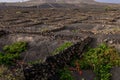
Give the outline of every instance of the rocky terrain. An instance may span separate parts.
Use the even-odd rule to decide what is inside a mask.
[[[55,3],[59,5],[64,4],[76,4],[87,3],[91,4],[90,3],[94,4],[92,3],[97,3],[95,1],[91,0],[85,0],[87,1],[79,0],[73,0],[75,1],[71,0],[30,0],[25,2],[19,3],[21,2],[15,3],[3,3],[3,5],[7,5],[10,6],[8,5],[15,6],[33,6],[43,4],[51,5],[51,4]]]
[[[80,3],[80,5],[76,4],[67,4],[70,3],[74,3],[73,0],[62,1],[62,2],[66,2],[64,4],[60,2],[61,0],[54,0],[58,2],[53,3],[48,0],[39,0],[40,3],[38,3],[38,0],[36,0],[36,2],[31,1],[22,3],[10,4],[4,3],[6,4],[1,4],[0,11],[0,39],[0,50],[2,50],[2,46],[13,43],[17,41],[25,41],[29,43],[29,49],[26,51],[22,53],[23,60],[24,62],[28,62],[40,60],[42,61],[46,60],[46,57],[51,56],[53,51],[63,43],[69,41],[76,43],[83,40],[88,36],[93,38],[95,40],[92,42],[92,46],[94,47],[98,44],[102,43],[106,43],[111,46],[114,46],[119,52],[120,50],[120,12],[119,5],[111,7],[112,4],[110,5],[107,4],[103,5],[97,3],[89,0],[85,2],[80,0],[81,1],[75,0],[75,3]],[[17,6],[22,4],[23,5],[29,5],[32,7],[13,7],[13,6],[17,5]],[[5,6],[9,6],[12,5],[12,7],[5,7]],[[119,75],[119,70],[118,73]]]
[[[96,7],[105,5],[114,6],[118,6],[116,7],[120,6],[119,4],[115,4],[109,3],[110,4],[106,3],[100,3],[93,0],[31,0],[24,2],[10,3],[0,3],[0,6],[7,6],[12,7],[10,6],[24,7],[31,7],[35,6],[44,8],[45,7],[49,8],[48,7],[52,8],[50,7],[54,8],[58,7],[56,8],[60,7],[67,8],[65,7],[70,8],[77,8],[82,7],[86,5],[86,6],[91,5],[97,6],[96,5],[98,6]]]

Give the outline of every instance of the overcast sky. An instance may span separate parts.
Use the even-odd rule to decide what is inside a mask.
[[[115,3],[120,3],[120,0],[97,0],[95,1],[104,2]]]
[[[29,0],[0,0],[0,2],[18,2],[27,1]]]
[[[105,2],[116,3],[120,3],[120,0],[95,0],[101,2]],[[29,0],[0,0],[0,2],[18,2],[27,1]]]

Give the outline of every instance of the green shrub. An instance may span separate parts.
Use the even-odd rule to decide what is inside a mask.
[[[112,7],[108,6],[103,8],[105,9],[103,10],[108,11],[114,11],[118,10]]]
[[[15,43],[14,43],[10,45],[4,46],[3,50],[4,50],[5,53],[0,52],[0,65],[4,64],[5,65],[11,65],[15,64],[15,61],[19,59],[20,59],[20,53],[26,50],[27,46],[27,43],[25,42],[17,42]]]
[[[3,50],[8,53],[20,53],[26,50],[27,46],[27,43],[25,42],[15,42],[17,43],[12,43],[14,44],[4,46]]]
[[[65,43],[61,45],[61,46],[56,49],[55,50],[52,54],[54,55],[59,53],[60,52],[64,51],[64,50],[73,45],[73,43],[71,42],[65,42]]]
[[[96,74],[97,77],[96,80],[110,80],[111,74],[110,73],[110,69],[114,66],[120,66],[120,56],[118,52],[113,48],[106,46],[108,45],[103,44],[101,45],[96,48],[91,49],[86,53],[83,55],[83,58],[85,62],[83,62],[88,64],[85,64],[91,66],[91,67]]]
[[[8,54],[0,53],[0,65],[4,64],[5,65],[13,65],[14,63],[13,64],[14,60],[21,58],[20,57],[20,55],[18,53],[14,54],[6,53]]]
[[[21,59],[20,58],[20,53],[26,50],[27,48],[27,43],[25,42],[18,42],[14,43],[10,45],[4,46],[3,51],[4,49],[4,52],[0,52],[0,80],[24,80],[23,70],[14,66],[15,65],[16,65],[17,60]],[[9,67],[13,66],[15,67],[14,70]]]
[[[59,71],[60,76],[60,80],[74,80],[74,78],[71,73],[69,69],[65,67],[64,69]]]
[[[95,48],[89,48],[87,52],[83,54],[82,58],[80,59],[76,58],[78,57],[73,56],[73,60],[71,62],[69,66],[70,67],[75,70],[79,70],[78,71],[82,69],[92,69],[96,75],[96,78],[93,80],[110,80],[110,78],[112,75],[110,72],[111,68],[115,66],[120,66],[120,53],[116,51],[116,49],[112,47],[110,47],[105,44],[102,44],[97,47]],[[72,76],[70,71],[69,69],[65,67],[64,69],[60,71],[60,80],[74,80],[73,76]]]

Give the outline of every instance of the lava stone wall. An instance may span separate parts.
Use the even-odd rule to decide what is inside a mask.
[[[88,37],[86,39],[82,41],[75,44],[62,52],[61,52],[58,54],[54,56],[49,56],[44,63],[39,64],[35,64],[30,67],[25,67],[24,69],[24,73],[26,80],[59,80],[57,76],[57,70],[64,68],[66,65],[70,65],[69,64],[73,58],[74,56],[78,56],[80,58],[82,53],[83,53],[84,50],[85,52],[86,47],[91,43],[92,39],[93,38]]]
[[[5,35],[9,33],[3,30],[0,30],[0,37]]]

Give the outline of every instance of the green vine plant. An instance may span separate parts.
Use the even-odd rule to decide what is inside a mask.
[[[111,68],[112,68],[116,66],[120,66],[120,53],[118,51],[117,52],[115,48],[107,46],[106,44],[102,44],[98,46],[99,47],[89,49],[85,54],[84,52],[82,59],[77,59],[80,65],[80,68],[83,69],[92,69],[93,71],[96,75],[96,76],[95,80],[110,80],[110,78],[112,75],[110,72]],[[73,64],[72,62],[72,66],[74,66]],[[75,59],[74,61],[76,61]]]
[[[92,69],[95,74],[96,74],[96,78],[95,76],[94,80],[112,80],[110,79],[112,75],[110,72],[111,69],[116,66],[119,67],[120,65],[120,53],[118,51],[117,52],[115,48],[107,46],[106,44],[102,44],[96,47],[97,48],[92,48],[88,49],[88,51],[84,53],[81,59],[75,58],[72,60],[68,68],[67,67],[67,72],[66,70],[65,72],[66,68],[62,70],[65,71],[60,76],[62,77],[59,77],[63,79],[61,80],[74,80],[76,79],[70,77],[72,76],[70,72],[72,71],[70,70],[74,70],[78,72],[79,72],[80,76],[81,76],[82,73],[83,75],[82,70]],[[67,73],[67,74],[65,73],[66,71]],[[68,79],[65,78],[67,77]]]

